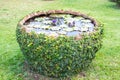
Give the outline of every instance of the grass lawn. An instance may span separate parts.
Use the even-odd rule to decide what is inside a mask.
[[[105,32],[105,36],[103,40],[103,45],[102,49],[98,52],[97,51],[96,57],[93,61],[91,65],[87,70],[82,73],[84,73],[84,77],[79,74],[70,78],[73,80],[120,80],[120,31],[120,8],[117,8],[115,4],[115,3],[110,2],[107,0],[56,0],[52,1],[34,0],[0,0],[0,80],[24,80],[24,78],[27,74],[26,73],[22,71],[23,61],[24,63],[24,58],[16,41],[15,30],[16,30],[16,26],[19,20],[26,15],[32,12],[34,12],[40,10],[46,11],[48,10],[57,9],[70,10],[79,11],[83,13],[87,14],[93,17],[103,23],[104,23],[105,27],[104,26]]]

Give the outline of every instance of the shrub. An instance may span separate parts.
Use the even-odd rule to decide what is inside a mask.
[[[120,0],[116,0],[117,5],[120,6]]]
[[[31,14],[31,17],[29,16],[26,17],[22,20],[20,22],[17,27],[16,31],[17,41],[19,44],[21,51],[22,51],[25,58],[29,65],[32,70],[41,74],[44,75],[52,77],[65,77],[77,74],[78,73],[83,69],[87,67],[91,62],[95,56],[95,53],[101,48],[103,29],[102,25],[97,25],[97,22],[93,19],[91,18],[96,25],[95,27],[95,31],[90,34],[84,34],[80,36],[83,38],[79,39],[74,38],[76,37],[59,36],[58,38],[50,37],[47,36],[43,34],[36,34],[32,32],[28,33],[26,31],[23,25],[25,22],[26,21],[31,18],[40,15],[54,13],[66,13],[70,14],[79,15],[84,17],[88,17],[82,14],[79,14],[75,12],[69,11],[61,11],[63,12],[57,11],[53,11],[49,12],[48,10],[48,13],[39,12],[34,14],[35,15]]]
[[[117,5],[120,6],[120,0],[109,0],[112,2],[116,2]]]
[[[116,0],[109,0],[112,2],[116,2]]]

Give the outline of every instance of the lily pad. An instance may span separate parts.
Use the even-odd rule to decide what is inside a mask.
[[[65,28],[69,26],[65,24],[64,24],[59,26],[62,28]]]
[[[60,32],[56,32],[61,35],[66,35],[68,33],[65,31],[58,31]]]
[[[35,22],[36,21],[40,22],[44,20],[44,18],[35,18]]]
[[[41,26],[40,28],[45,29],[45,30],[50,28],[50,27],[46,25],[47,26],[43,25],[45,26]]]
[[[50,27],[50,30],[54,31],[58,31],[62,28],[58,27]]]
[[[49,25],[53,22],[49,20],[48,20],[47,21],[43,21],[43,24]]]
[[[92,21],[88,19],[82,19],[81,22],[87,23],[91,23]]]
[[[63,30],[68,32],[73,31],[73,28],[64,28]]]
[[[81,28],[82,33],[83,32],[87,32],[88,31],[88,27],[84,26],[82,27]]]
[[[26,26],[30,27],[34,27],[36,25],[41,25],[41,23],[39,22],[33,21],[35,22],[31,22]]]
[[[80,27],[73,27],[73,30],[78,31],[80,30]]]

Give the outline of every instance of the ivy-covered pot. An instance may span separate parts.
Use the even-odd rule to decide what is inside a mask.
[[[43,75],[44,75],[52,77],[65,77],[77,74],[78,73],[89,65],[94,58],[95,57],[95,53],[101,48],[103,30],[103,26],[101,25],[94,19],[78,12],[71,11],[55,10],[51,10],[53,11],[41,12],[37,12],[30,14],[25,17],[18,23],[16,31],[17,43],[18,41],[21,50],[24,56],[30,67],[30,69]],[[33,18],[34,18],[42,16],[47,16],[52,14],[68,14],[76,16],[80,16],[86,19],[90,19],[95,26],[94,31],[86,34],[82,34],[78,36],[71,37],[65,36],[60,36],[56,37],[52,36],[48,36],[44,34],[39,34],[32,32],[27,31],[26,29],[26,25],[24,25],[26,22]]]

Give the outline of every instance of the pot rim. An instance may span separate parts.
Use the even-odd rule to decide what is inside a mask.
[[[97,21],[93,18],[88,16],[88,15],[78,12],[77,12],[70,10],[50,10],[48,11],[39,11],[29,14],[22,19],[18,24],[19,25],[22,27],[22,26],[26,26],[23,24],[30,19],[36,17],[38,17],[44,15],[45,16],[53,14],[68,14],[78,16],[80,16],[84,18],[89,19],[92,21],[95,26],[95,27],[99,25],[98,24]]]

